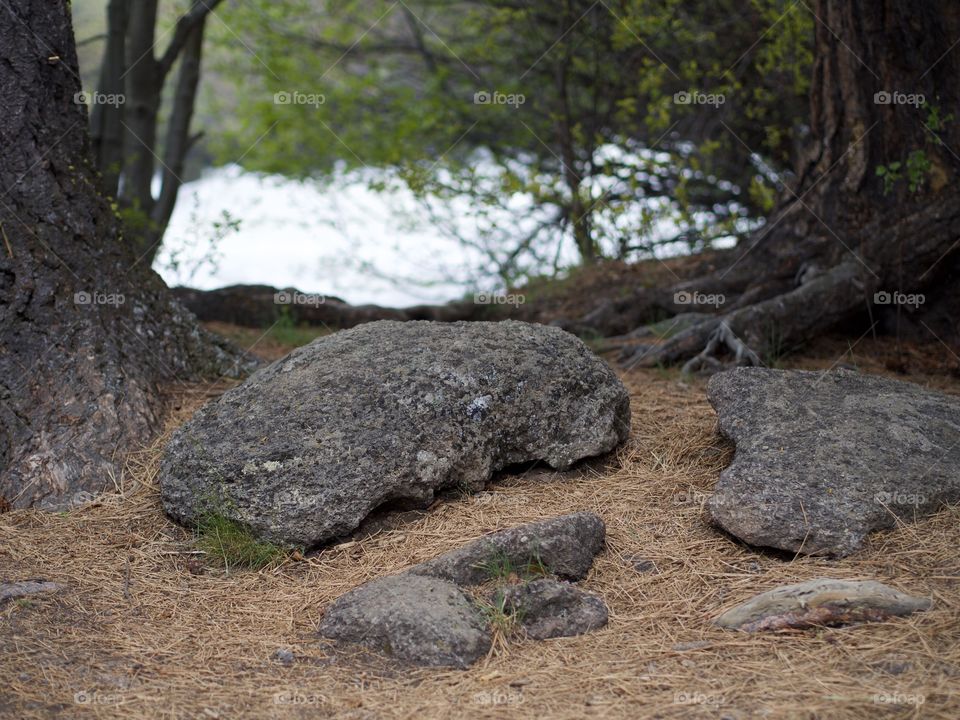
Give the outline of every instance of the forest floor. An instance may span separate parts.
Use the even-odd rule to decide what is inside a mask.
[[[162,514],[155,474],[166,435],[228,386],[179,386],[165,436],[126,461],[116,493],[67,514],[15,511],[0,514],[0,581],[41,578],[63,584],[62,592],[0,605],[0,718],[504,718],[958,718],[960,710],[960,506],[871,537],[862,551],[844,560],[788,556],[749,549],[707,524],[702,506],[733,450],[716,432],[716,417],[705,397],[705,380],[656,369],[620,373],[632,396],[633,428],[629,443],[614,456],[561,473],[543,469],[496,477],[483,494],[448,499],[395,525],[304,558],[297,555],[258,571],[224,570],[199,556],[194,536]],[[316,635],[323,610],[333,599],[362,582],[401,570],[491,531],[579,510],[596,511],[607,524],[607,544],[582,586],[603,596],[611,611],[608,627],[584,636],[537,642],[514,636],[469,670],[412,669],[335,652]],[[844,628],[752,635],[715,629],[710,619],[760,591],[824,576],[847,579],[877,579],[904,591],[933,598],[933,609],[908,618]],[[781,367],[828,368],[842,363],[960,395],[960,379],[925,359],[946,350],[899,346],[869,337],[852,346],[847,340],[826,339],[800,356],[780,359]],[[306,338],[275,338],[257,350],[270,359]],[[278,649],[292,650],[295,660],[287,666],[272,657]],[[220,326],[216,328],[241,340],[248,331]],[[909,374],[894,374],[907,356]]]

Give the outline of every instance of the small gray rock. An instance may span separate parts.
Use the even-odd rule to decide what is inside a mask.
[[[595,555],[603,549],[605,540],[605,525],[600,517],[591,512],[579,512],[494,533],[455,550],[413,567],[408,573],[442,578],[465,586],[482,584],[490,579],[490,563],[507,562],[515,568],[522,569],[532,563],[541,565],[547,572],[565,578],[576,580],[584,578],[592,565]]]
[[[271,658],[285,666],[291,666],[295,661],[295,655],[290,649],[282,648],[274,652]]]
[[[190,526],[202,513],[213,511],[245,524],[259,536],[286,545],[313,547],[352,532],[379,506],[427,507],[439,490],[451,488],[474,492],[482,488],[495,471],[512,464],[542,461],[563,470],[578,460],[610,452],[628,437],[630,421],[629,394],[613,371],[576,337],[557,328],[514,321],[458,323],[378,321],[320,338],[261,370],[197,412],[193,418],[176,431],[164,451],[159,478],[163,507],[171,517]]]
[[[677,652],[687,652],[705,649],[712,646],[713,642],[702,640],[700,641],[689,641],[673,644],[670,649]]]
[[[898,518],[906,522],[935,511],[943,504],[960,500],[960,400],[912,384],[845,371],[827,373],[749,368],[740,368],[713,376],[708,387],[708,398],[718,413],[720,431],[737,445],[733,463],[721,473],[715,494],[706,502],[709,515],[716,524],[749,544],[811,554],[847,555],[859,548],[870,531],[894,527]]]
[[[0,604],[12,599],[27,597],[33,595],[57,592],[61,590],[62,586],[53,582],[38,580],[34,580],[0,584]]]
[[[659,573],[659,569],[654,561],[637,555],[634,555],[624,558],[625,563],[635,571],[642,574],[647,573]]]
[[[521,624],[529,636],[538,640],[579,635],[606,626],[608,619],[608,609],[600,597],[586,592],[569,583],[543,578],[519,585],[509,586],[504,592],[505,608],[517,613]]]
[[[320,626],[320,635],[343,642],[358,644],[406,662],[427,666],[449,666],[463,669],[487,654],[491,646],[491,635],[483,615],[468,596],[457,586],[442,579],[406,574],[375,580],[359,587],[336,600],[326,612]]]

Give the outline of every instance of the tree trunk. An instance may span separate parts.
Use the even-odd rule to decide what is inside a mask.
[[[91,137],[95,161],[102,172],[105,191],[112,197],[118,197],[120,173],[124,158],[124,135],[122,106],[98,102],[93,104],[91,111]],[[125,66],[126,38],[129,21],[129,5],[127,0],[110,0],[107,10],[107,35],[106,46],[101,66],[98,92],[115,97],[125,96],[123,75]]]
[[[164,148],[164,156],[160,195],[151,215],[151,232],[146,238],[146,264],[151,264],[157,252],[164,233],[170,221],[183,180],[186,156],[193,143],[190,133],[190,125],[192,120],[200,77],[205,21],[204,16],[189,33],[180,61],[179,74],[175,90],[172,113],[168,123],[167,136]]]
[[[687,281],[659,293],[638,292],[632,312],[653,323],[653,301],[675,292],[725,295],[726,302],[713,305],[712,317],[657,345],[636,345],[631,336],[616,339],[629,365],[651,365],[687,359],[730,329],[760,356],[799,346],[844,321],[863,317],[867,327],[875,326],[878,316],[892,312],[918,312],[915,306],[890,304],[888,299],[931,292],[955,281],[950,275],[960,241],[960,88],[956,81],[960,67],[960,51],[951,52],[960,32],[960,6],[948,0],[934,0],[919,5],[902,0],[884,3],[868,0],[817,0],[816,51],[811,102],[812,141],[798,164],[796,185],[784,188],[779,208],[748,244],[734,251],[729,265],[708,276]],[[609,323],[616,312],[609,307],[595,310],[591,318]],[[673,314],[691,310],[690,306],[676,305]],[[703,366],[703,356],[693,366]]]
[[[124,166],[118,199],[122,207],[135,211],[141,221],[136,228],[131,227],[131,239],[137,242],[141,254],[148,250],[151,234],[150,220],[154,207],[153,182],[157,153],[157,124],[164,78],[154,55],[157,0],[139,0],[131,6],[127,39],[124,77],[127,101],[123,104],[124,148]]]
[[[95,159],[104,177],[107,194],[117,198],[129,221],[126,233],[129,241],[136,245],[139,260],[149,266],[156,257],[179,193],[187,154],[197,138],[190,135],[190,125],[194,112],[199,82],[205,20],[223,0],[193,0],[190,9],[179,18],[166,50],[157,57],[156,26],[159,0],[111,0],[107,9],[107,44],[100,75],[98,96],[121,96],[124,101],[117,103],[94,103],[91,115],[91,130]],[[166,140],[162,149],[158,142],[158,124],[166,79],[178,60],[180,64],[178,81],[173,94]],[[154,181],[160,165],[160,194],[154,194]]]
[[[0,84],[4,89],[5,112],[0,115],[0,402],[0,496],[14,507],[66,508],[122,482],[122,457],[127,451],[148,442],[159,426],[164,409],[159,387],[174,382],[224,374],[238,375],[251,368],[251,360],[201,330],[193,317],[174,300],[158,276],[138,263],[132,247],[123,237],[92,160],[85,104],[74,101],[81,88],[68,4],[63,0],[14,0],[3,12],[8,16],[0,27]]]

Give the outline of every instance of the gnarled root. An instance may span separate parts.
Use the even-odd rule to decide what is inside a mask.
[[[704,349],[697,355],[689,360],[683,365],[682,372],[686,374],[697,372],[717,372],[725,367],[724,363],[717,358],[717,351],[721,345],[726,347],[733,355],[733,361],[726,365],[741,366],[759,366],[763,364],[759,356],[737,337],[726,322],[721,321],[710,337]]]
[[[720,350],[728,349],[732,356],[731,365],[762,365],[761,356],[774,355],[807,342],[864,309],[874,285],[859,263],[846,262],[816,276],[793,290],[763,301],[740,307],[721,316],[710,316],[697,322],[660,343],[629,346],[623,343],[620,361],[627,368],[667,365],[685,361],[684,372],[716,371],[725,367],[718,357]],[[634,337],[646,337],[650,333],[637,332],[629,334]]]

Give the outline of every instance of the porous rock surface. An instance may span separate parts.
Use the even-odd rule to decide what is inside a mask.
[[[607,606],[599,596],[584,591],[572,584],[547,578],[542,578],[507,588],[504,595],[506,608],[515,613],[529,636],[538,640],[579,635],[606,626],[608,619]]]
[[[716,491],[707,501],[708,514],[717,525],[749,544],[796,552],[844,556],[857,550],[871,531],[893,527],[898,520],[909,521],[936,511],[942,504],[960,502],[960,400],[913,384],[843,370],[832,372],[789,371],[760,368],[739,368],[713,376],[708,387],[708,397],[718,414],[720,431],[737,446],[732,464],[721,472]]]
[[[486,654],[491,647],[491,638],[484,617],[464,591],[454,584],[441,579],[408,574],[375,579],[343,595],[325,612],[319,632],[328,638],[361,645],[395,659],[427,666],[448,666],[465,668]]]
[[[205,407],[174,433],[165,450],[159,475],[164,510],[177,521],[192,525],[202,513],[215,512],[243,523],[259,536],[282,544],[312,547],[350,533],[377,507],[428,506],[439,489],[478,491],[496,470],[515,464],[541,460],[560,470],[579,460],[611,451],[627,438],[630,423],[629,394],[611,369],[577,338],[557,328],[514,321],[457,323],[377,321],[318,339],[265,368]]]
[[[558,566],[567,577],[585,577],[595,556],[604,546],[605,528],[601,518],[584,511],[495,533],[434,559],[414,566],[400,574],[371,581],[341,596],[327,609],[319,629],[321,635],[348,645],[359,645],[392,658],[419,665],[465,668],[490,651],[493,634],[477,602],[465,589],[497,579],[495,573],[509,566],[522,572],[533,561],[538,571],[554,576]],[[601,598],[547,576],[499,589],[509,610],[517,613],[531,637],[539,639],[578,634],[600,627],[607,621],[607,609]]]
[[[501,563],[519,569],[535,565],[554,575],[573,580],[584,578],[592,565],[595,555],[602,550],[605,540],[605,526],[601,518],[593,513],[579,512],[521,526],[490,534],[459,548],[414,566],[408,572],[442,578],[463,585],[476,585],[488,580],[490,563]]]

